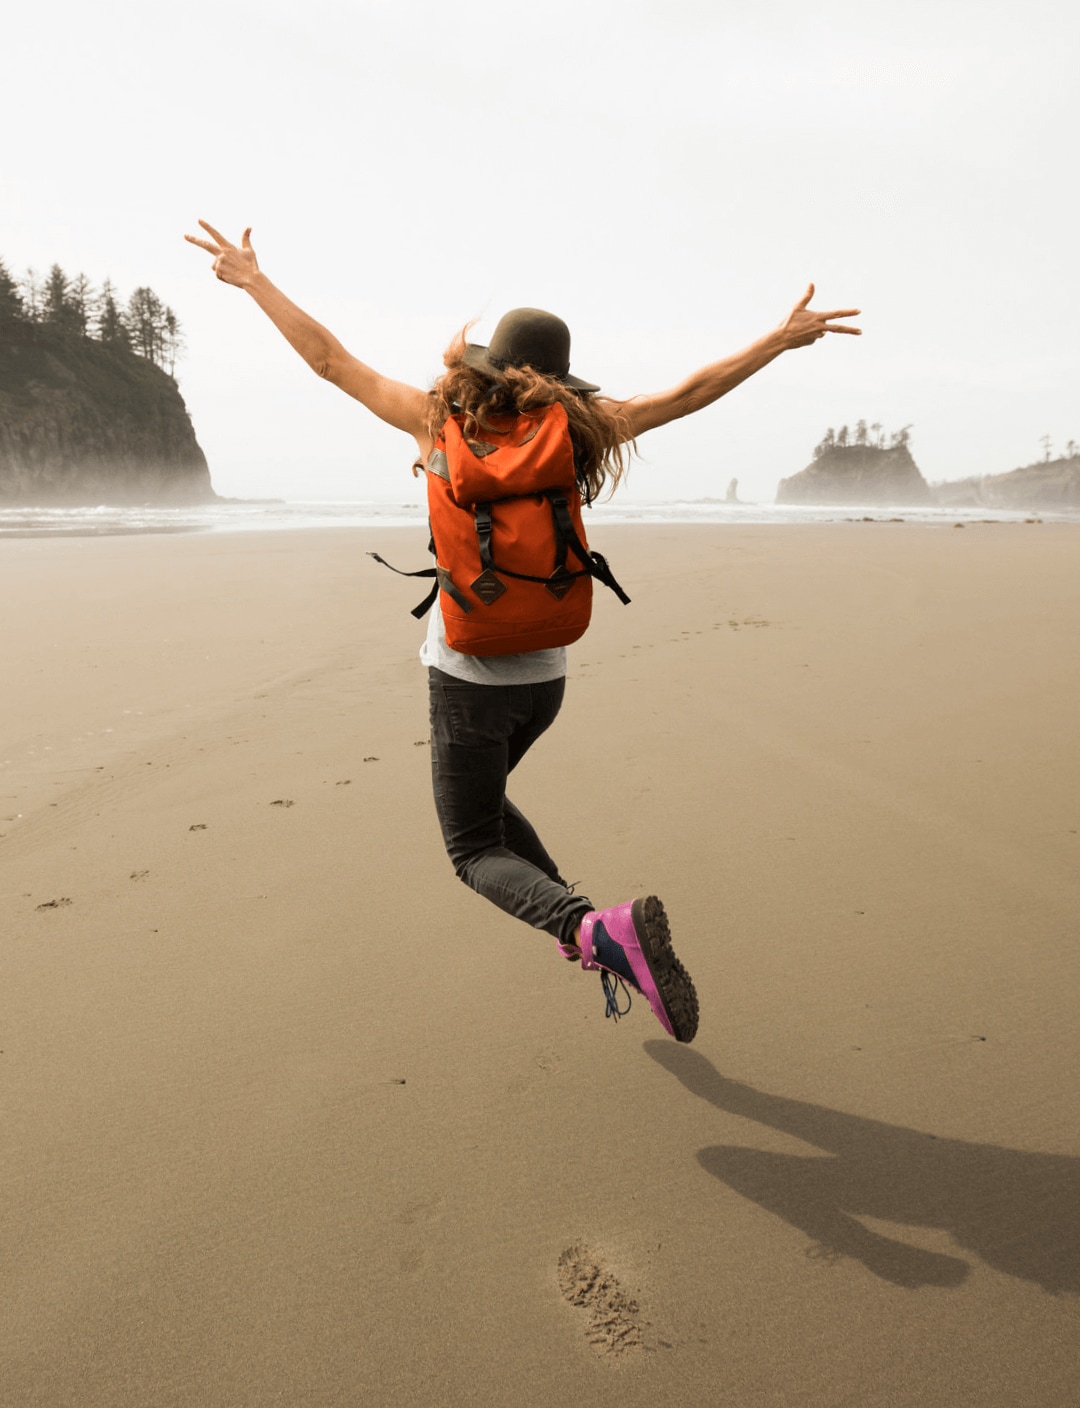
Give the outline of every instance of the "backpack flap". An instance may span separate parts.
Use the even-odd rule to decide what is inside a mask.
[[[464,509],[494,499],[530,494],[552,487],[574,488],[575,482],[574,456],[565,409],[557,403],[538,412],[516,418],[503,427],[486,427],[467,440],[458,417],[451,417],[443,427],[439,447],[444,450],[450,485],[456,502]]]

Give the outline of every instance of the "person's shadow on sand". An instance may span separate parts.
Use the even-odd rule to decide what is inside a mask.
[[[867,1229],[858,1219],[863,1216],[903,1225],[941,1229],[996,1270],[1036,1283],[1052,1294],[1080,1294],[1080,1159],[960,1142],[763,1092],[721,1076],[706,1058],[682,1045],[648,1040],[645,1052],[680,1080],[687,1089],[719,1109],[785,1132],[833,1156],[776,1154],[739,1146],[716,1145],[698,1150],[700,1166],[734,1190],[803,1231],[825,1257],[855,1257],[880,1278],[905,1288],[958,1286],[972,1269],[965,1259],[927,1251]]]

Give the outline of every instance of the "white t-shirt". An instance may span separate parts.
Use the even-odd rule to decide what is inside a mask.
[[[420,650],[420,659],[425,666],[434,667],[447,674],[467,682],[486,685],[535,684],[562,678],[567,672],[567,647],[558,647],[508,655],[483,657],[467,655],[452,649],[447,643],[439,595],[430,611],[426,638]]]

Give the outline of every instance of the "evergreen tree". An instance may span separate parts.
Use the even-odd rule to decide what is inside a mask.
[[[867,425],[865,420],[859,420],[856,425],[855,440],[856,444],[862,446],[867,444]]]
[[[129,299],[124,319],[134,350],[158,366],[163,366],[166,331],[165,308],[153,290],[147,287],[141,287],[136,289]]]
[[[71,302],[71,282],[60,266],[54,262],[45,281],[43,293],[42,322],[61,331],[74,331],[77,325],[76,317]]]
[[[813,454],[814,459],[818,459],[831,448],[835,445],[836,441],[835,433],[833,428],[829,427],[822,439],[814,449]]]
[[[846,424],[841,426],[836,438],[836,444],[841,447],[846,447],[848,443],[849,430]]]
[[[22,321],[25,317],[25,312],[17,283],[10,275],[3,260],[0,258],[0,326],[7,325]]]
[[[68,301],[73,329],[77,330],[81,336],[88,336],[97,301],[97,296],[87,276],[80,272],[70,285]]]
[[[122,311],[117,301],[114,288],[110,281],[106,278],[95,311],[94,329],[96,337],[104,344],[130,347],[130,340]]]
[[[166,307],[164,311],[164,319],[165,329],[163,349],[169,375],[173,376],[176,359],[182,354],[185,344],[180,323],[171,307]]]
[[[23,277],[19,282],[23,305],[27,319],[36,323],[42,320],[42,287],[40,277],[32,267],[28,267]]]
[[[870,426],[870,430],[874,433],[874,438],[873,442],[876,447],[881,448],[883,444],[883,427],[881,423],[875,422]]]

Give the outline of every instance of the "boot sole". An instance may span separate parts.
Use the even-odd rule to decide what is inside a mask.
[[[677,1040],[684,1043],[692,1042],[698,1028],[699,1002],[692,979],[673,951],[668,920],[662,903],[655,895],[633,901],[632,916],[637,934],[644,938],[641,948]]]

